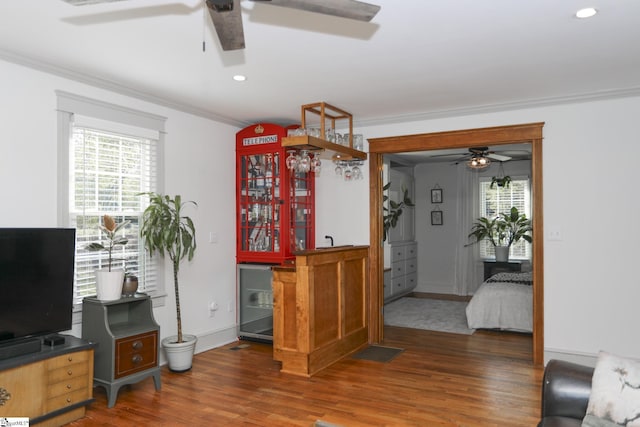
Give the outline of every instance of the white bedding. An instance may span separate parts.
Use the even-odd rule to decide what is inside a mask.
[[[474,329],[497,329],[524,332],[532,332],[532,286],[523,284],[499,281],[501,277],[510,278],[521,276],[523,280],[531,277],[531,273],[498,273],[481,284],[466,308],[468,327]]]

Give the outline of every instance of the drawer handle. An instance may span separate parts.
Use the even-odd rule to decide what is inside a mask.
[[[73,375],[73,371],[72,370],[68,370],[67,373],[69,376]]]
[[[73,361],[73,357],[71,356],[69,356],[68,359],[69,362],[72,362]]]
[[[133,349],[138,350],[143,348],[143,342],[138,340],[134,342],[133,343],[132,345]]]
[[[67,384],[66,388],[70,390],[72,387],[72,385],[71,384]]]
[[[66,401],[67,403],[71,403],[71,399],[69,398],[67,398]]]
[[[142,362],[143,361],[143,357],[140,355],[135,355],[132,357],[132,361],[134,364],[138,364]]]
[[[11,394],[4,388],[0,387],[0,406],[4,406],[7,401],[11,399]]]

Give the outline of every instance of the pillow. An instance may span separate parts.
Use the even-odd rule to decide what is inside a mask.
[[[583,427],[624,426],[631,427],[640,427],[640,361],[621,357],[602,351],[599,354],[592,379],[592,387],[587,409],[587,413],[582,423]]]
[[[485,281],[488,283],[493,283],[497,282],[506,283],[513,283],[527,285],[532,286],[532,272],[501,272],[493,275]]]

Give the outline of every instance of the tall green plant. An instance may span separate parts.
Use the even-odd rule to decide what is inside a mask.
[[[182,202],[181,196],[177,195],[173,198],[155,193],[142,193],[149,196],[150,203],[143,213],[142,224],[140,232],[150,256],[156,252],[163,256],[167,255],[172,262],[176,305],[177,327],[177,343],[183,342],[182,326],[178,276],[180,263],[185,257],[190,261],[193,257],[196,247],[195,227],[192,220],[187,216],[182,216],[181,209],[187,204],[197,205],[194,201]]]

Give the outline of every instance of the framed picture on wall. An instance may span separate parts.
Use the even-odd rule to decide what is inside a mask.
[[[443,190],[439,188],[433,188],[435,189],[431,189],[431,203],[442,203],[443,199]]]
[[[433,210],[435,211],[431,211],[431,225],[443,225],[443,212],[440,210]]]

